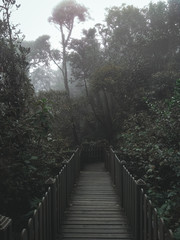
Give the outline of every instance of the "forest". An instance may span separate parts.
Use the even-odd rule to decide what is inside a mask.
[[[168,227],[173,230],[175,239],[180,239],[180,0],[160,1],[141,8],[123,4],[105,10],[104,24],[96,23],[93,28],[84,29],[81,38],[77,39],[71,37],[79,22],[88,21],[89,15],[87,8],[74,0],[61,1],[53,10],[51,16],[47,16],[48,21],[58,29],[60,42],[58,50],[52,47],[49,35],[40,36],[34,41],[25,41],[23,35],[16,24],[11,22],[11,14],[21,6],[14,0],[2,0],[0,7],[0,214],[13,218],[15,232],[19,232],[39,202],[45,189],[45,180],[57,173],[62,161],[67,158],[74,149],[84,143],[112,145],[117,152],[119,157],[127,162],[128,167],[135,176],[142,179],[146,182],[148,195]]]

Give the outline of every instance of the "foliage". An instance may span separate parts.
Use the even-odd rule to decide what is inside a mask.
[[[180,149],[180,145],[179,141],[180,137],[180,123],[179,118],[180,114],[179,101],[179,80],[178,80],[172,97],[163,101],[158,101],[154,103],[147,100],[145,101],[148,106],[148,111],[144,112],[141,112],[131,115],[129,119],[125,122],[123,134],[119,137],[121,154],[123,158],[128,161],[128,164],[131,170],[136,174],[138,178],[143,178],[147,184],[148,188],[148,195],[153,199],[153,203],[157,205],[159,215],[164,218],[169,227],[174,229],[178,228],[179,221],[179,217],[178,213],[180,209],[179,201],[180,202],[179,196],[180,186],[179,184],[180,180],[180,169],[179,165]]]
[[[44,190],[44,182],[50,176],[56,174],[65,156],[59,153],[70,146],[65,144],[61,138],[55,139],[51,138],[52,121],[53,117],[47,102],[44,98],[40,99],[36,98],[28,74],[29,66],[27,60],[27,56],[30,51],[21,45],[21,37],[15,26],[11,26],[10,21],[10,10],[17,1],[3,1],[4,5],[0,7],[2,19],[0,21],[0,69],[1,73],[0,84],[0,207],[1,205],[0,213],[6,216],[13,218],[15,229],[20,231],[25,223],[26,214],[32,209],[32,199],[39,198]]]
[[[59,25],[64,26],[68,29],[71,29],[75,18],[77,17],[80,22],[85,21],[85,20],[87,16],[87,9],[83,6],[77,3],[73,0],[69,0],[67,1],[63,1],[54,8],[52,16],[49,20],[50,21],[54,22],[54,23]]]
[[[50,45],[50,41],[49,43],[50,36],[46,35],[44,35],[39,37],[34,41],[23,41],[23,43],[22,43],[24,47],[29,48],[30,51],[27,58],[29,62],[32,66],[33,67],[35,67],[41,63],[42,64],[47,65],[45,66],[49,65],[49,59]]]
[[[58,28],[60,32],[61,42],[62,64],[57,66],[59,67],[59,68],[62,72],[64,80],[65,91],[66,91],[68,98],[70,98],[70,94],[68,78],[67,71],[67,48],[69,45],[70,39],[74,26],[75,21],[77,18],[80,22],[84,22],[86,18],[87,14],[87,9],[83,6],[77,3],[73,0],[67,0],[69,1],[64,1],[57,5],[54,9],[52,13],[52,15],[49,19],[49,22],[51,22],[55,24]]]
[[[69,48],[71,51],[68,58],[69,58],[70,63],[72,70],[71,74],[74,81],[76,81],[79,87],[83,86],[85,90],[85,95],[88,97],[89,92],[88,87],[88,82],[94,72],[98,67],[100,64],[101,66],[101,60],[100,45],[96,38],[96,31],[94,27],[93,29],[89,29],[88,31],[84,30],[83,33],[83,37],[80,39],[72,39]]]
[[[71,100],[71,96],[70,92],[68,74],[67,66],[67,62],[68,54],[67,49],[69,45],[70,41],[70,37],[71,37],[74,26],[76,20],[79,20],[79,22],[84,22],[86,19],[88,13],[87,8],[82,5],[78,4],[75,0],[69,0],[67,1],[63,1],[55,7],[52,13],[52,15],[49,19],[49,22],[51,22],[55,24],[58,28],[60,32],[60,37],[61,39],[60,44],[62,57],[61,58],[61,64],[59,65],[56,60],[54,61],[58,67],[61,71],[63,76],[65,91],[66,91],[67,101],[69,105],[69,109],[70,109],[69,113],[71,121],[71,126],[74,137],[74,143],[77,144],[79,143],[77,128],[74,115],[73,114],[73,105]]]

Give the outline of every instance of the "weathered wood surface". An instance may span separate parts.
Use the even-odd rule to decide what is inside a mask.
[[[119,204],[119,200],[115,191],[112,186],[110,178],[109,173],[104,170],[103,163],[96,163],[94,164],[87,165],[85,169],[81,172],[80,177],[71,199],[70,205],[66,212],[59,239],[66,240],[83,240],[108,239],[131,240],[133,239],[124,213]]]

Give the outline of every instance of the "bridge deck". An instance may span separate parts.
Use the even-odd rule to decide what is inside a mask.
[[[62,226],[62,233],[59,239],[68,240],[86,240],[94,240],[107,239],[132,240],[133,238],[130,230],[124,213],[119,204],[119,200],[114,188],[113,188],[110,177],[108,172],[106,172],[103,166],[103,163],[94,163],[86,166],[84,170],[80,173],[80,177],[71,199],[70,206],[67,210],[65,215],[65,219]]]

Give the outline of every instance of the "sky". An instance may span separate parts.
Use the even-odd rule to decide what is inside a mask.
[[[50,35],[52,40],[58,44],[59,40],[59,33],[53,24],[48,23],[48,17],[50,17],[54,7],[62,1],[60,0],[16,0],[17,4],[21,4],[21,7],[17,11],[13,11],[12,16],[12,22],[15,24],[19,24],[19,28],[25,36],[25,40],[29,41],[34,40],[43,35]],[[75,0],[79,3],[82,4],[88,8],[90,15],[92,19],[87,22],[83,24],[79,24],[74,28],[73,32],[73,36],[78,38],[83,28],[87,29],[94,26],[95,23],[103,22],[104,19],[105,9],[114,6],[121,6],[122,3],[126,3],[128,5],[133,5],[140,8],[146,6],[151,0],[91,0]],[[155,0],[151,1],[153,2],[158,2]]]

